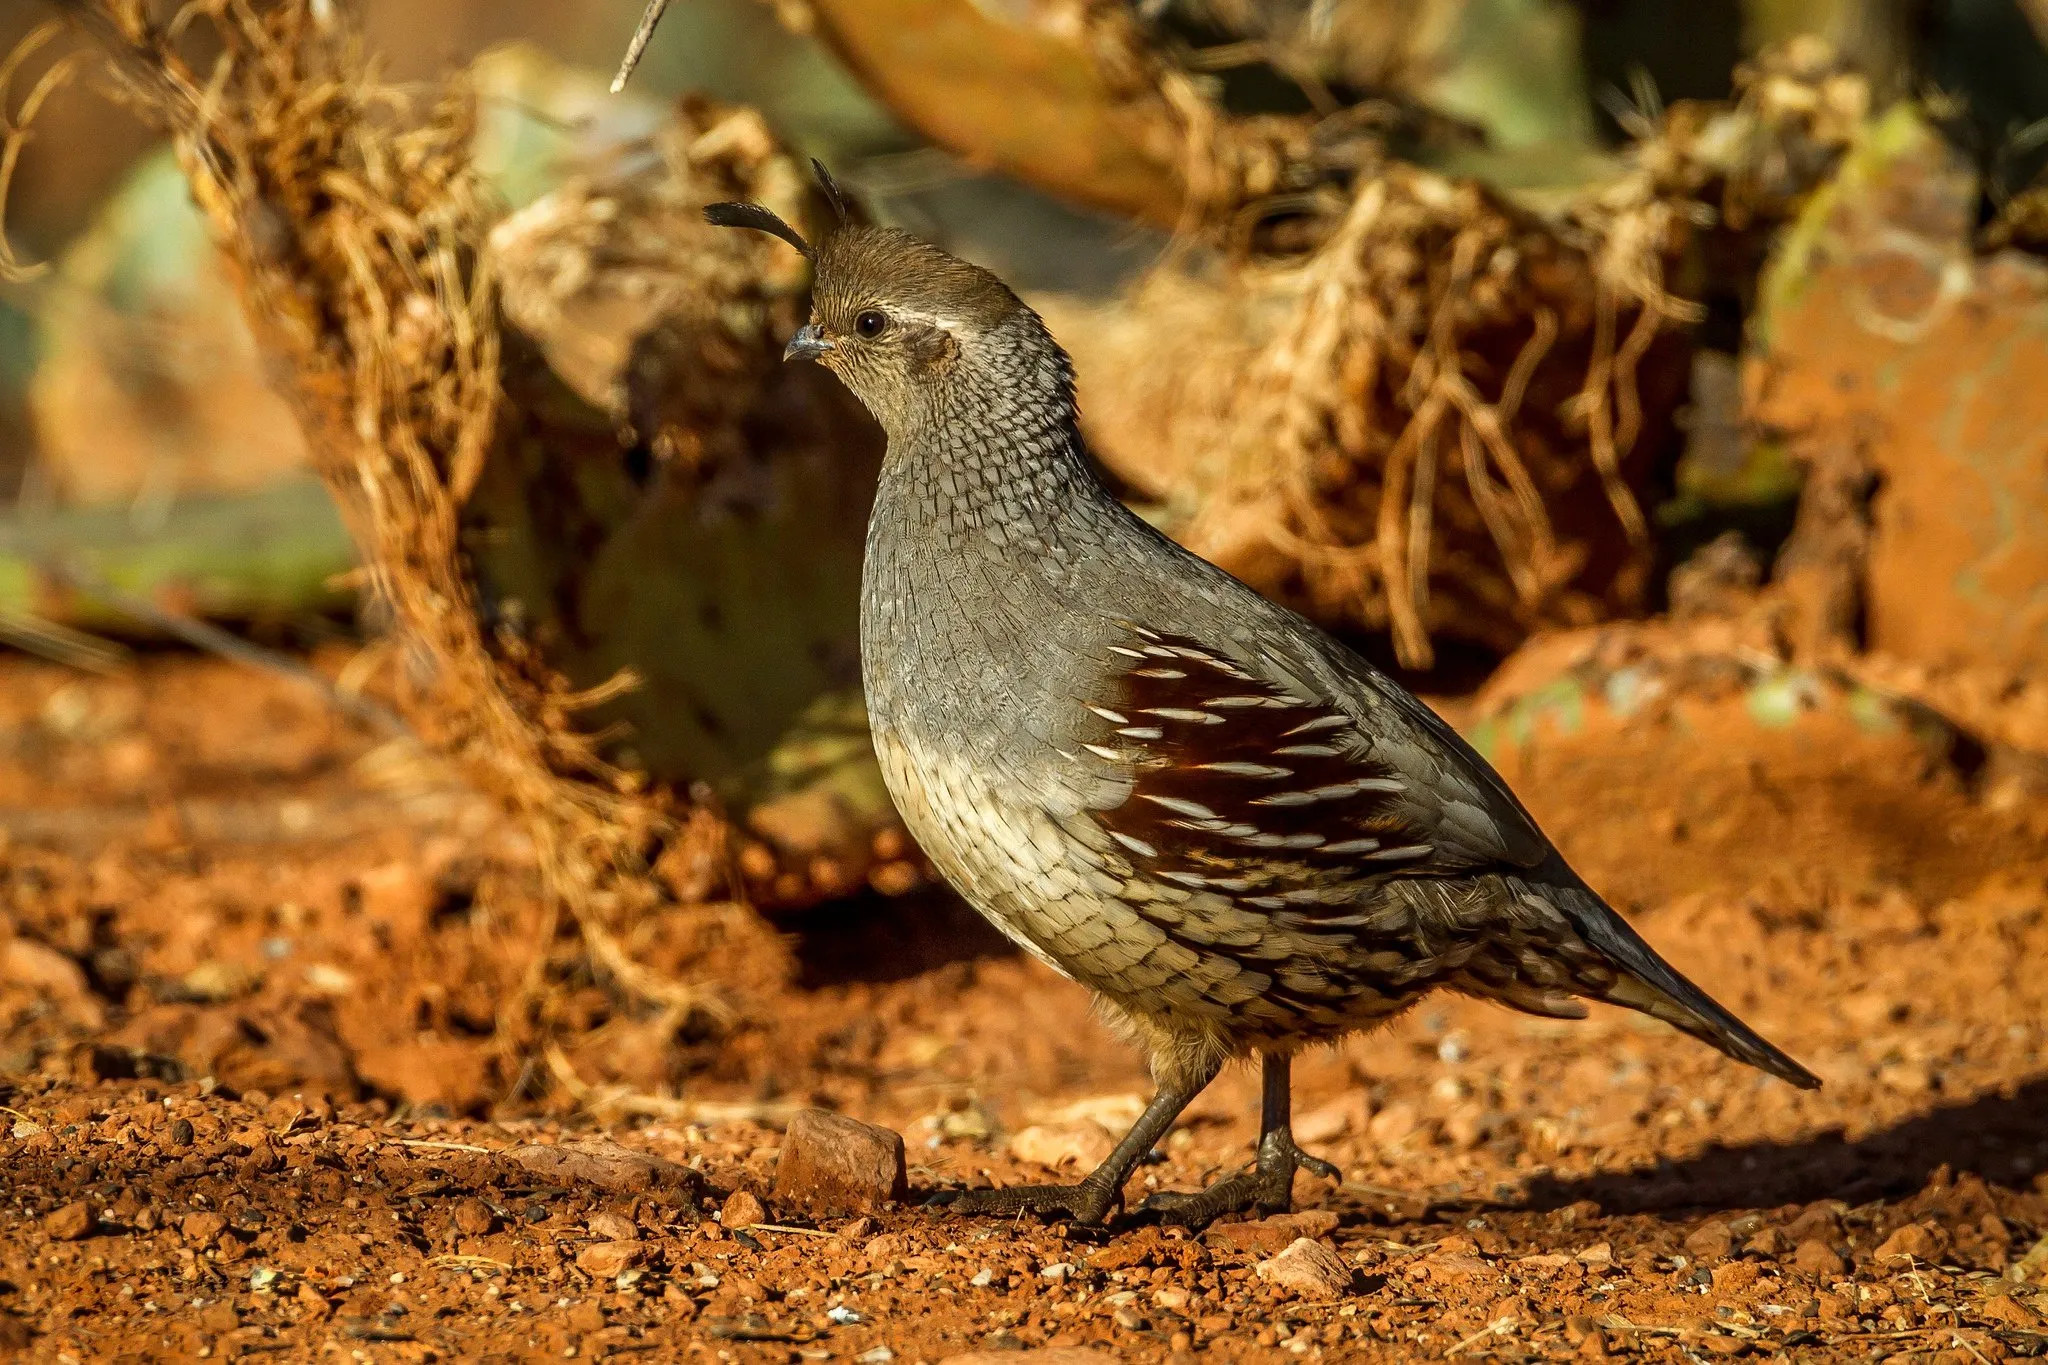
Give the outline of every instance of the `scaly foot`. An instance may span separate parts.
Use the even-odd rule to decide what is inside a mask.
[[[1001,1189],[980,1189],[940,1192],[927,1201],[927,1207],[941,1207],[950,1212],[968,1215],[1013,1216],[1027,1212],[1046,1217],[1064,1215],[1083,1225],[1103,1223],[1112,1207],[1121,1205],[1121,1189],[1087,1178],[1076,1185],[1014,1186]]]
[[[1164,1221],[1196,1229],[1227,1213],[1255,1211],[1263,1215],[1291,1212],[1293,1176],[1298,1168],[1334,1181],[1341,1181],[1341,1171],[1331,1163],[1302,1151],[1286,1129],[1269,1132],[1261,1142],[1257,1164],[1252,1171],[1228,1177],[1197,1193],[1160,1192],[1149,1197],[1138,1211],[1158,1214]]]

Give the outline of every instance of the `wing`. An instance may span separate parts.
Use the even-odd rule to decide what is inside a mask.
[[[1130,775],[1127,796],[1094,818],[1143,873],[1190,890],[1219,891],[1247,908],[1296,912],[1312,924],[1337,928],[1366,885],[1390,878],[1440,877],[1486,868],[1535,867],[1552,854],[1548,842],[1490,769],[1426,708],[1342,657],[1286,659],[1254,649],[1226,653],[1200,642],[1133,625],[1128,640],[1109,643],[1115,686],[1091,710],[1104,728],[1086,748]]]

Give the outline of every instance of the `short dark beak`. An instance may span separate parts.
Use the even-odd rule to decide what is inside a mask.
[[[818,325],[813,323],[801,327],[790,340],[784,352],[785,361],[797,358],[817,360],[835,347],[826,339]]]

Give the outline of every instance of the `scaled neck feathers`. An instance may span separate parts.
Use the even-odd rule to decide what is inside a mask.
[[[962,335],[958,361],[926,393],[927,408],[906,432],[892,433],[882,496],[921,505],[925,514],[954,529],[993,531],[999,540],[1023,532],[1049,547],[1063,540],[1061,523],[1109,507],[1119,510],[1093,471],[1080,433],[1071,362],[1034,313],[1022,307],[987,331]]]

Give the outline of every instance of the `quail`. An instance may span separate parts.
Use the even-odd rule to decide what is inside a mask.
[[[713,204],[710,222],[774,233],[812,261],[812,312],[785,352],[828,367],[885,428],[888,449],[867,533],[860,631],[865,691],[880,768],[909,830],[948,882],[1019,947],[1092,990],[1106,1016],[1148,1053],[1157,1095],[1108,1158],[1077,1184],[960,1191],[954,1209],[1101,1221],[1121,1205],[1126,1177],[1227,1061],[1259,1056],[1264,1089],[1255,1165],[1196,1194],[1154,1194],[1142,1208],[1187,1225],[1239,1211],[1286,1212],[1298,1167],[1336,1178],[1335,1168],[1297,1148],[1290,1129],[1290,1056],[1388,1020],[1439,986],[1552,1018],[1584,1018],[1581,996],[1646,1012],[1747,1063],[1806,1089],[1819,1081],[1669,966],[1571,870],[1495,771],[1427,706],[1324,631],[1175,544],[1121,504],[1097,475],[1079,429],[1071,363],[1038,316],[993,274],[898,231],[855,221],[826,170],[815,167],[839,224],[814,245],[758,204]]]

